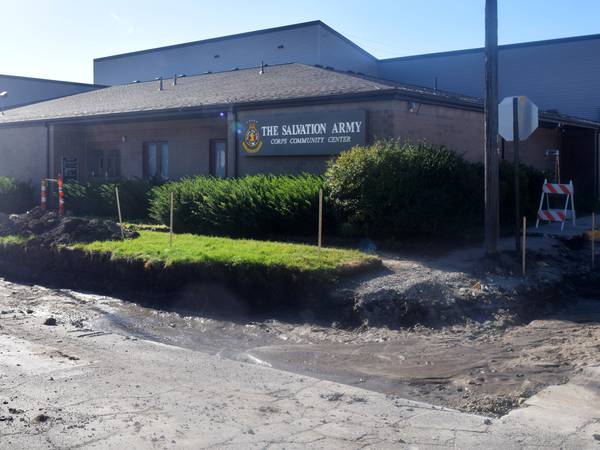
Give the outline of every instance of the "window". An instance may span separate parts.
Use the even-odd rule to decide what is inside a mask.
[[[104,149],[92,148],[88,153],[88,158],[87,162],[88,166],[88,173],[90,178],[103,179],[110,179],[119,178],[121,175],[121,153],[120,149],[113,148],[108,150]]]
[[[167,142],[154,142],[144,144],[143,178],[153,178],[168,179],[169,169],[169,147]]]
[[[216,177],[221,178],[226,178],[226,167],[227,163],[226,152],[226,140],[212,140],[210,144],[210,174]]]
[[[120,150],[114,149],[106,152],[104,157],[105,161],[106,177],[109,178],[118,178],[121,176],[120,169]]]

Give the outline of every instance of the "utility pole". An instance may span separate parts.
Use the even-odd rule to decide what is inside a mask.
[[[515,223],[514,227],[516,252],[519,253],[521,251],[520,224],[521,219],[520,212],[520,164],[519,145],[520,141],[519,120],[519,101],[518,97],[513,97],[513,161],[514,179],[514,191],[515,213]]]
[[[485,82],[486,86],[485,99],[485,223],[485,252],[487,256],[495,256],[498,252],[499,228],[499,198],[498,123],[498,31],[497,0],[486,0],[485,9]]]

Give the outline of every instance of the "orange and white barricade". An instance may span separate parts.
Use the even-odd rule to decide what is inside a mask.
[[[40,207],[42,210],[46,210],[48,206],[48,189],[50,183],[56,183],[58,187],[58,211],[60,215],[65,215],[64,186],[62,176],[59,175],[57,179],[45,178],[41,180]]]
[[[40,202],[40,206],[42,210],[46,210],[47,208],[47,183],[46,179],[42,179],[40,184],[41,190],[40,195],[41,193]]]
[[[570,218],[574,227],[576,224],[576,216],[574,204],[574,187],[571,180],[569,184],[549,183],[545,179],[543,186],[541,198],[537,216],[536,227],[537,229],[539,227],[540,221],[555,222],[562,222],[561,229],[563,231],[565,223]],[[551,209],[549,197],[550,195],[561,196],[565,196],[565,204],[563,209]],[[544,200],[546,200],[546,209],[543,209],[544,205]]]
[[[58,192],[59,208],[58,210],[60,215],[64,215],[64,198],[63,181],[62,176],[59,175],[57,183],[58,185]]]

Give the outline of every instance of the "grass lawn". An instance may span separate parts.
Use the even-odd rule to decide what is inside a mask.
[[[162,261],[167,265],[180,263],[205,264],[220,264],[232,266],[277,267],[307,272],[334,271],[372,265],[378,261],[376,257],[370,256],[356,250],[324,248],[319,252],[318,247],[305,245],[265,241],[235,239],[185,234],[176,234],[173,238],[173,246],[169,248],[169,235],[163,232],[147,231],[140,231],[140,238],[121,241],[105,241],[73,245],[73,247],[92,252],[102,252],[111,253],[114,258],[150,260]]]
[[[7,236],[0,236],[0,245],[17,245],[26,243],[26,242],[30,239],[25,237],[16,235],[11,235]]]

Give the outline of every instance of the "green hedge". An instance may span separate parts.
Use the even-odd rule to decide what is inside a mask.
[[[165,184],[152,190],[150,205],[150,217],[161,223],[168,223],[171,191],[175,197],[174,224],[177,232],[184,232],[241,237],[295,236],[315,233],[318,203],[318,191],[322,184],[322,178],[307,174],[298,176],[283,176],[257,175],[234,179],[222,179],[211,177],[191,177]]]
[[[526,215],[530,218],[535,218],[538,210],[542,187],[545,177],[543,172],[530,166],[521,164],[519,172],[520,188],[520,206],[521,216]],[[500,187],[500,210],[501,220],[503,225],[510,225],[514,224],[514,165],[506,161],[502,161],[500,165],[499,179]]]
[[[112,183],[65,183],[65,208],[74,214],[91,216],[112,217],[117,217],[117,207],[115,189],[118,186],[121,207],[124,220],[143,220],[148,218],[149,196],[151,189],[157,186],[157,182],[138,179],[131,179]]]
[[[484,193],[483,164],[467,162],[462,156],[442,146],[399,142],[395,140],[378,142],[368,147],[356,147],[344,153],[336,160],[330,164],[325,177],[325,186],[336,213],[339,233],[345,235],[401,239],[412,236],[455,235],[470,231],[481,225],[483,217]],[[524,212],[535,213],[536,204],[543,176],[539,171],[523,166],[520,176],[521,186],[521,204]],[[513,216],[512,165],[503,162],[500,169],[501,191],[501,213],[504,223],[510,224]]]
[[[15,213],[23,213],[35,206],[33,189],[30,183],[21,182],[9,177],[0,177],[0,212],[8,214]]]

